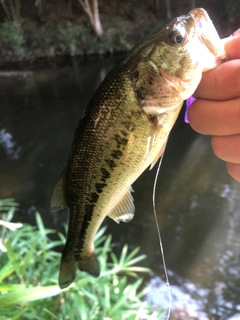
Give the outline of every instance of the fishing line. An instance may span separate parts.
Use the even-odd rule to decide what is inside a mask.
[[[161,157],[158,165],[155,177],[153,188],[153,195],[152,199],[153,205],[153,211],[156,225],[158,236],[159,242],[162,258],[163,265],[165,278],[166,280],[166,285],[168,289],[168,300],[169,304],[168,305],[167,320],[169,320],[171,311],[172,301],[171,291],[170,284],[167,271],[163,246],[161,234],[159,225],[156,212],[156,200],[155,202],[156,190],[157,182],[159,175],[160,169],[165,151],[167,143],[166,143]]]

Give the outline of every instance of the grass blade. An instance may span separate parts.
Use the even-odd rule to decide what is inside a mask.
[[[44,299],[48,297],[54,296],[62,292],[62,290],[56,285],[52,286],[28,288],[8,293],[1,295],[0,296],[0,307],[3,308],[9,307],[13,306],[17,304],[25,304],[35,300]]]
[[[21,281],[23,281],[22,274],[21,275],[20,264],[18,262],[18,258],[15,254],[12,247],[11,246],[10,242],[8,241],[6,241],[5,244],[5,246],[7,250],[7,254],[14,268],[14,269],[18,276]]]
[[[11,262],[12,261],[8,261],[2,268],[1,266],[0,273],[0,281],[2,281],[6,278],[10,276],[11,274],[15,272],[14,268]]]

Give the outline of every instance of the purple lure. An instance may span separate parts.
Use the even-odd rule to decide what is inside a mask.
[[[189,123],[188,114],[188,110],[192,103],[196,100],[195,98],[191,96],[191,97],[186,100],[186,109],[184,117],[184,121],[187,123]]]

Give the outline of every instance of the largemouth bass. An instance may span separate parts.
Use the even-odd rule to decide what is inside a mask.
[[[184,100],[191,96],[200,82],[202,72],[215,67],[225,59],[225,52],[219,37],[207,13],[202,9],[194,9],[188,14],[177,18],[133,48],[121,62],[113,68],[99,87],[84,112],[76,131],[71,152],[65,169],[53,193],[51,204],[53,211],[57,211],[67,206],[70,211],[69,226],[67,240],[62,256],[59,279],[59,284],[62,289],[68,286],[74,281],[77,266],[80,270],[85,271],[94,276],[98,276],[100,272],[98,262],[94,252],[94,236],[107,215],[117,222],[123,221],[128,222],[134,217],[134,208],[131,185],[141,174],[146,168],[155,164],[163,152],[169,133],[176,120]]]

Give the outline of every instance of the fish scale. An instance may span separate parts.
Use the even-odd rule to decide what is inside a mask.
[[[100,272],[98,262],[94,252],[94,236],[107,215],[117,222],[123,221],[128,222],[134,217],[134,208],[131,185],[147,167],[154,165],[161,155],[166,145],[169,133],[177,118],[185,97],[189,97],[194,91],[199,83],[206,59],[208,69],[214,67],[222,61],[225,56],[223,48],[217,35],[212,39],[201,39],[201,33],[206,37],[206,30],[201,30],[204,21],[209,29],[214,28],[206,12],[202,9],[194,9],[189,14],[175,19],[161,30],[146,39],[139,45],[132,49],[129,53],[107,76],[101,84],[84,112],[76,131],[75,136],[67,165],[54,191],[51,204],[54,212],[67,206],[70,213],[67,241],[62,254],[59,281],[60,288],[67,287],[74,279],[77,268],[94,276],[98,276]],[[203,52],[196,54],[196,47]]]

